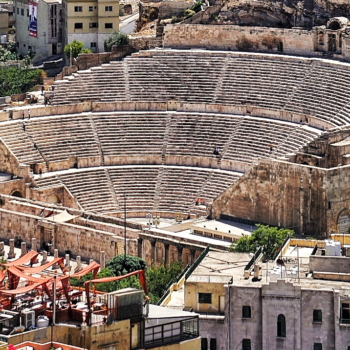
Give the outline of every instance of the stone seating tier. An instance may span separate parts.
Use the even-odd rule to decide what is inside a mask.
[[[318,59],[311,59],[263,54],[255,55],[236,52],[184,51],[170,50],[151,50],[127,57],[123,62],[116,62],[76,73],[72,77],[58,83],[55,91],[54,104],[61,104],[87,100],[98,101],[163,101],[174,100],[195,103],[216,103],[236,105],[249,105],[309,115],[326,121],[330,121],[336,126],[347,125],[350,121],[350,115],[347,107],[349,100],[349,91],[350,65]]]
[[[320,135],[321,131],[305,125],[265,118],[212,114],[166,112],[110,112],[35,118],[26,121],[26,131],[23,131],[21,120],[4,123],[0,127],[0,137],[21,162],[32,164],[46,162],[48,169],[54,171],[77,167],[105,165],[148,164],[187,165],[220,168],[220,160],[251,164],[255,158],[278,158],[295,152]],[[216,148],[220,148],[220,154],[213,154]],[[225,166],[225,170],[236,170]],[[273,144],[273,152],[269,149]]]

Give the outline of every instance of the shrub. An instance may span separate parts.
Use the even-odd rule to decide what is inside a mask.
[[[129,43],[129,39],[127,35],[127,34],[120,32],[112,32],[110,36],[104,41],[104,48],[106,52],[110,52],[112,48],[114,45],[118,47],[125,45],[126,45]]]

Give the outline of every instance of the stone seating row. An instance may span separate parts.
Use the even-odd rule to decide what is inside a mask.
[[[107,168],[112,184],[108,180],[104,168],[83,171],[79,170],[60,173],[36,179],[37,186],[41,189],[50,188],[63,183],[76,198],[84,210],[103,213],[110,213],[120,211],[124,204],[124,193],[126,197],[127,211],[156,210],[175,212],[176,211],[189,212],[194,206],[197,198],[201,198],[202,202],[212,200],[226,188],[238,180],[241,174],[205,169],[178,167],[119,167]],[[113,190],[117,199],[118,203],[113,200]]]
[[[250,163],[254,157],[273,158],[285,155],[296,151],[320,134],[319,130],[293,123],[273,120],[265,118],[245,117],[230,115],[148,112],[139,113],[105,113],[83,114],[71,116],[60,116],[44,118],[36,118],[26,121],[26,131],[23,130],[21,120],[11,122],[0,125],[0,137],[8,146],[18,159],[29,164],[64,161],[70,160],[71,166],[81,158],[90,158],[95,166],[103,163],[103,157],[108,157],[108,165],[120,164],[120,157],[126,157],[131,155],[138,158],[137,162],[141,164],[144,156],[166,156],[168,161],[172,162],[172,157],[199,157],[209,160],[221,159]],[[216,148],[220,149],[220,155],[214,154]],[[270,152],[270,144],[273,144],[273,152]],[[177,160],[176,164],[180,165],[182,160]],[[190,164],[184,159],[182,164]]]
[[[84,99],[110,101],[125,100],[128,95],[132,101],[155,101],[176,100],[207,103],[212,102],[227,104],[250,104],[267,108],[281,109],[296,113],[305,113],[327,121],[331,121],[336,125],[345,125],[349,123],[350,115],[344,107],[348,104],[350,71],[346,66],[319,60],[303,60],[295,58],[283,60],[277,56],[253,57],[240,54],[235,57],[234,53],[223,53],[219,56],[215,53],[188,53],[181,55],[170,51],[160,54],[155,51],[150,53],[136,55],[127,58],[122,62],[114,62],[109,65],[77,73],[71,81],[62,82],[57,85],[54,101],[57,104],[80,101]],[[339,110],[343,110],[342,114],[338,114]],[[108,91],[104,86],[111,87]],[[72,95],[67,96],[70,90]],[[112,85],[116,90],[112,91]]]

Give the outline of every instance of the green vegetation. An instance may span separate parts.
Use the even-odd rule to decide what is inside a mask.
[[[116,31],[118,32],[112,32],[108,38],[104,40],[104,48],[106,52],[111,52],[112,48],[114,45],[118,47],[126,45],[129,43],[129,39],[127,35],[127,34],[120,32]]]
[[[84,53],[91,53],[92,51],[84,47],[84,43],[75,39],[71,42],[72,43],[66,45],[64,49],[64,51],[69,60],[70,58],[71,52],[72,54],[73,59],[74,58],[78,57],[79,54]]]
[[[281,246],[286,238],[294,236],[294,231],[292,230],[274,227],[266,225],[257,224],[258,229],[252,232],[251,236],[245,235],[241,237],[238,241],[236,245],[232,245],[230,249],[231,251],[242,252],[255,252],[256,248],[262,247],[262,251],[267,259],[272,259],[274,255]]]
[[[156,304],[165,292],[168,285],[179,276],[182,271],[182,264],[179,262],[174,262],[168,267],[163,266],[157,267],[153,264],[147,270],[145,261],[137,257],[127,256],[125,264],[124,263],[124,255],[118,255],[108,262],[105,269],[101,270],[98,274],[98,278],[117,276],[122,275],[139,270],[146,269],[146,279],[151,303]],[[101,283],[96,285],[96,290],[107,292],[129,287],[134,288],[141,289],[138,276],[132,276],[115,282]],[[89,274],[81,278],[80,281],[76,278],[71,278],[71,285],[83,287],[85,281],[93,279],[93,274],[89,272]]]
[[[201,11],[201,7],[203,3],[203,0],[198,0],[193,6],[188,9],[187,8],[184,12],[184,15],[185,19],[192,17],[194,14],[200,11]]]
[[[125,15],[124,6],[123,5],[119,5],[119,16],[121,17]]]
[[[201,7],[203,3],[203,0],[200,0],[196,2],[190,9],[196,13],[200,11],[201,11]]]
[[[0,68],[0,96],[8,96],[14,94],[18,94],[26,92],[32,89],[35,85],[42,84],[42,80],[45,74],[42,70],[38,69],[30,70],[27,66],[23,68],[13,67],[8,67]]]

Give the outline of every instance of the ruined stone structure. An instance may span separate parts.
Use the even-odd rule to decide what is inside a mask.
[[[0,190],[1,194],[27,198],[31,205],[4,198],[1,238],[9,239],[28,231],[24,239],[29,244],[34,237],[40,245],[50,239],[61,252],[69,248],[75,254],[84,257],[105,251],[107,261],[117,251],[123,251],[123,218],[125,209],[128,218],[145,217],[148,213],[173,219],[180,211],[182,217],[207,216],[254,223],[259,222],[291,228],[300,234],[323,236],[346,229],[349,221],[349,121],[348,97],[349,65],[333,61],[270,54],[174,50],[152,50],[134,54],[124,60],[78,72],[55,83],[52,106],[31,108],[31,119],[22,120],[22,111],[14,109],[0,112],[0,170],[3,174]],[[193,261],[204,246],[187,246],[140,234],[142,226],[128,224],[128,252],[147,259]],[[46,206],[60,212],[60,205],[75,217],[71,227],[65,223],[39,223]],[[93,231],[84,233],[83,227],[86,220]],[[95,253],[92,239],[99,243]],[[200,206],[196,206],[197,197],[201,200]]]

